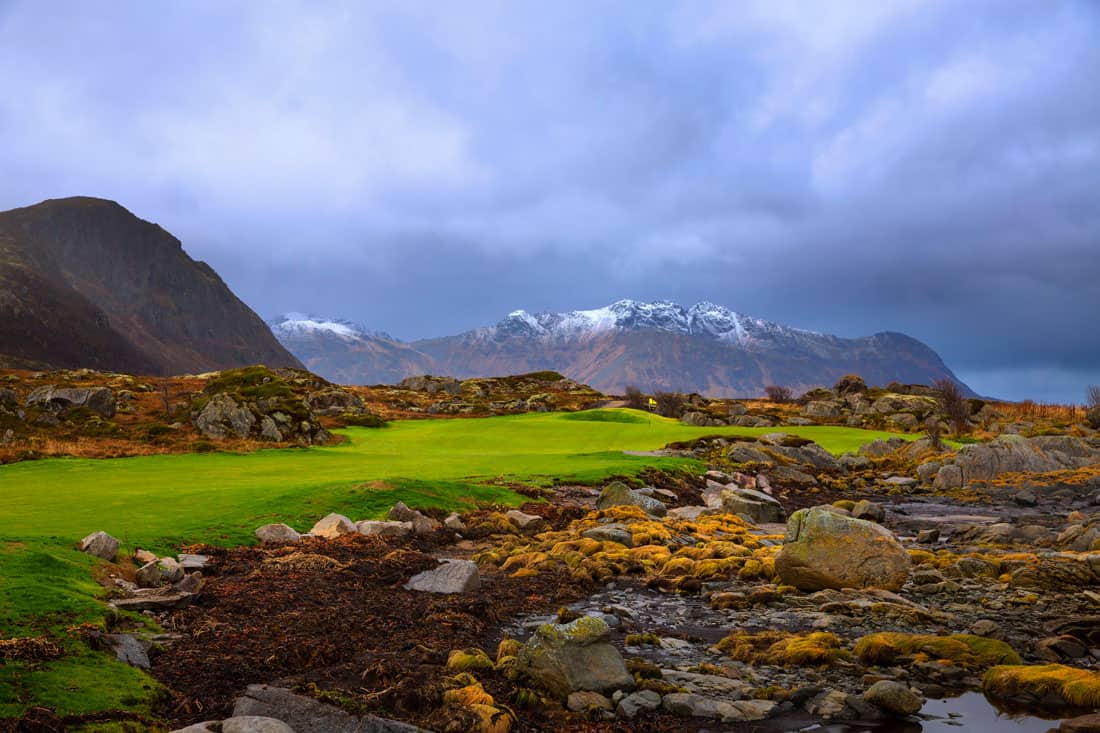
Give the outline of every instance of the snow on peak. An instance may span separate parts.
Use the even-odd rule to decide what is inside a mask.
[[[615,330],[634,330],[649,329],[704,336],[739,345],[759,344],[818,335],[810,332],[792,328],[739,314],[723,306],[704,301],[687,308],[671,301],[663,300],[648,302],[623,299],[600,308],[565,312],[532,314],[524,310],[513,311],[494,329],[497,336],[519,336],[553,338],[578,338]]]
[[[360,341],[372,335],[360,326],[349,321],[338,319],[332,319],[296,312],[290,312],[270,320],[268,324],[277,337],[282,338],[304,337],[314,335],[331,335],[349,342]]]

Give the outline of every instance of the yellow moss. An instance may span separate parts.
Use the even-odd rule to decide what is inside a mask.
[[[841,639],[835,635],[827,632],[816,632],[801,636],[796,636],[776,642],[767,651],[765,656],[767,663],[788,666],[829,665],[840,659],[850,656],[847,650],[841,648]]]
[[[909,549],[908,552],[910,558],[914,565],[919,565],[932,564],[935,559],[935,553],[926,550],[916,549]]]
[[[760,576],[763,570],[763,564],[760,560],[754,559],[748,559],[738,573],[738,574],[741,579],[752,579]]]
[[[481,724],[479,733],[508,733],[512,727],[513,717],[510,711],[492,705],[478,704],[465,706],[476,713],[480,719]]]
[[[982,668],[1000,664],[1021,664],[1021,658],[1011,647],[1002,641],[966,634],[943,636],[909,634],[894,632],[881,632],[865,636],[856,643],[853,651],[864,664],[890,665],[903,655],[925,654],[929,659],[943,660],[968,669]]]
[[[660,646],[660,637],[654,633],[649,632],[645,633],[640,633],[628,634],[625,638],[625,646],[641,646],[645,645],[654,646]]]
[[[690,558],[678,557],[673,557],[664,563],[661,569],[661,574],[670,577],[675,577],[692,574],[694,567],[694,563]]]
[[[1057,695],[1069,706],[1085,708],[1100,708],[1100,673],[1056,664],[1044,665],[1011,665],[992,667],[983,677],[982,690],[987,696],[996,699],[1010,698],[1023,693],[1039,696]]]
[[[843,509],[847,511],[852,511],[857,503],[851,500],[837,500],[832,503],[832,506]]]
[[[494,668],[494,663],[483,650],[475,648],[470,648],[459,650],[452,650],[448,657],[446,667],[449,671],[462,672],[473,670],[490,669]]]
[[[485,691],[480,684],[475,684],[459,688],[448,690],[444,692],[443,699],[444,703],[456,704],[464,706],[477,705],[494,705],[495,702],[492,696]]]
[[[510,577],[517,578],[523,578],[534,577],[538,575],[538,571],[532,568],[521,568],[510,574]]]
[[[511,656],[515,657],[524,645],[518,640],[510,638],[505,638],[500,641],[497,648],[496,659],[498,664],[503,657]]]

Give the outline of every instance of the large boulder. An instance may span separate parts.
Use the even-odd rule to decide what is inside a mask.
[[[786,513],[781,503],[773,497],[765,493],[751,489],[731,488],[721,492],[721,507],[724,512],[737,515],[754,524],[767,523],[780,523],[785,521]]]
[[[584,690],[609,693],[619,690],[633,690],[635,682],[618,651],[609,642],[610,628],[604,620],[591,616],[583,616],[567,624],[545,624],[539,627],[516,656],[516,671],[563,701],[572,692]]]
[[[99,558],[114,562],[117,555],[120,545],[119,541],[107,533],[102,531],[98,531],[83,538],[79,545],[81,551]]]
[[[727,425],[726,421],[712,416],[706,413],[697,411],[688,411],[680,419],[684,424],[700,427],[714,427]]]
[[[27,406],[40,406],[47,410],[56,411],[71,408],[85,407],[106,417],[113,417],[116,413],[116,399],[113,391],[105,387],[83,388],[59,388],[52,385],[47,385],[35,389],[27,398],[26,402]]]
[[[597,499],[596,505],[598,509],[606,509],[613,506],[625,505],[641,507],[646,513],[655,516],[665,516],[667,512],[667,506],[659,500],[635,490],[630,489],[627,485],[619,481],[615,481],[605,487]]]
[[[470,592],[477,590],[481,587],[479,571],[476,563],[468,560],[455,560],[445,559],[439,567],[422,572],[412,577],[404,587],[409,590],[445,594],[452,594]]]
[[[909,555],[891,532],[875,523],[846,516],[819,507],[795,512],[789,519],[784,544],[775,561],[776,570],[782,582],[805,591],[831,589],[875,587],[895,591],[903,586],[910,572],[911,562]]]
[[[837,403],[830,401],[810,401],[805,405],[801,411],[801,415],[805,417],[818,418],[835,418],[840,416],[841,412]]]
[[[390,510],[387,514],[388,519],[394,521],[411,523],[414,534],[425,534],[433,532],[441,527],[441,524],[433,518],[429,517],[418,511],[412,509],[402,502],[398,502]]]

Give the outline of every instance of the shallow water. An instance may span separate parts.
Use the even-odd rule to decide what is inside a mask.
[[[1026,716],[1010,716],[1000,712],[980,693],[972,692],[959,697],[940,700],[929,700],[920,713],[921,721],[891,723],[874,727],[853,726],[840,724],[830,725],[816,725],[798,729],[807,733],[861,733],[874,731],[880,733],[1042,733],[1058,728],[1059,720],[1047,720]]]

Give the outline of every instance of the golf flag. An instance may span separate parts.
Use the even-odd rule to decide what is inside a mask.
[[[648,401],[649,406],[652,408],[657,406],[657,402],[654,398],[650,397]]]

